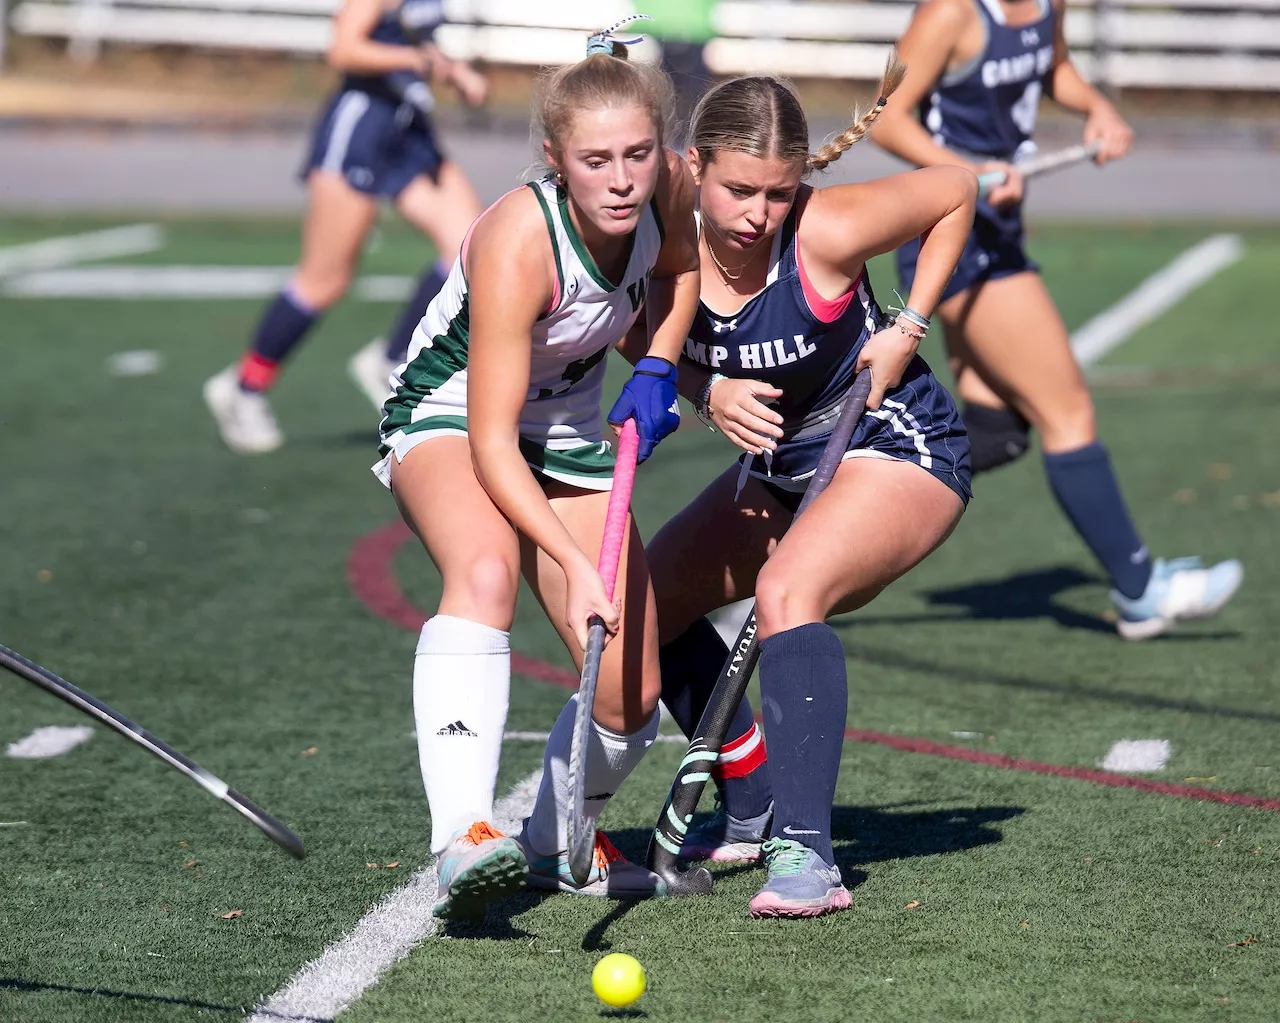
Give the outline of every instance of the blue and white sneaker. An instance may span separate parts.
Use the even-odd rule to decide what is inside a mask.
[[[526,833],[522,832],[518,839],[528,864],[528,887],[560,891],[575,894],[628,900],[663,897],[668,893],[665,881],[645,868],[626,859],[603,832],[597,831],[593,862],[586,883],[580,886],[573,879],[567,851],[541,856],[527,844]]]
[[[433,907],[433,916],[444,919],[470,919],[482,917],[488,902],[523,889],[528,868],[523,851],[516,841],[493,828],[488,822],[475,822],[467,829],[457,832],[437,860],[438,897]]]
[[[1133,600],[1112,589],[1110,596],[1118,611],[1117,631],[1123,638],[1134,641],[1152,638],[1164,632],[1177,621],[1210,617],[1221,609],[1235,593],[1243,580],[1243,568],[1238,560],[1233,559],[1220,562],[1209,568],[1204,568],[1199,558],[1191,557],[1171,560],[1156,559],[1148,585],[1143,595]]]
[[[717,793],[715,810],[710,818],[690,828],[682,844],[681,857],[691,861],[703,860],[720,863],[758,862],[762,856],[762,844],[768,836],[773,814],[772,802],[762,814],[752,818],[741,820],[728,814]]]
[[[810,917],[847,909],[852,905],[851,895],[842,883],[839,868],[828,864],[814,851],[796,841],[774,837],[767,840],[762,847],[768,870],[768,881],[750,902],[750,912],[753,917]]]

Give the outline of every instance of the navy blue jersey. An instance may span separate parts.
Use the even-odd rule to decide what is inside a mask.
[[[412,46],[431,41],[437,28],[445,21],[444,0],[404,0],[398,6],[384,11],[369,35],[370,40],[391,45]],[[342,89],[363,91],[399,100],[403,91],[390,89],[385,76],[349,74],[344,77]],[[403,77],[418,77],[407,71],[394,73]]]
[[[877,327],[879,315],[865,270],[853,288],[837,301],[825,300],[809,285],[798,255],[797,223],[812,190],[804,188],[774,239],[770,268],[765,287],[732,315],[722,317],[700,302],[681,358],[727,377],[761,379],[784,392],[776,406],[789,428],[840,405],[853,380],[858,352]]]
[[[1040,14],[1036,21],[1015,28],[1007,24],[999,0],[974,0],[985,30],[987,44],[979,55],[962,66],[944,74],[921,102],[919,112],[921,123],[930,131],[935,142],[952,150],[1010,160],[1027,146],[1033,134],[1044,80],[1053,65],[1055,14],[1050,0],[1039,0]]]

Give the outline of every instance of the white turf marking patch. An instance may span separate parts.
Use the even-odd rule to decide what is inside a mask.
[[[0,292],[13,297],[38,298],[78,298],[195,300],[200,299],[258,299],[274,295],[287,283],[293,272],[293,267],[258,266],[180,265],[157,266],[135,265],[110,265],[47,270],[22,274],[0,284]],[[414,280],[408,276],[374,275],[357,280],[353,293],[356,298],[371,301],[401,301],[409,295]]]
[[[1160,771],[1165,767],[1172,754],[1171,743],[1162,739],[1130,740],[1124,739],[1114,743],[1099,765],[1106,770],[1128,773],[1143,773]]]
[[[386,896],[361,919],[352,932],[328,947],[318,958],[302,967],[298,974],[282,989],[260,1006],[248,1023],[276,1023],[281,1017],[332,1019],[378,980],[379,976],[407,954],[417,942],[435,932],[437,921],[430,913],[437,894],[438,878],[434,863],[416,872],[405,886]],[[512,791],[495,805],[493,825],[509,834],[519,830],[521,820],[531,812],[542,774],[540,769],[517,784]]]
[[[0,277],[51,269],[94,260],[140,255],[161,249],[165,243],[165,234],[160,226],[153,224],[139,224],[67,236],[57,237],[30,243],[0,248]]]
[[[163,366],[163,356],[159,352],[152,350],[131,350],[115,353],[106,360],[106,369],[110,375],[120,377],[142,376],[157,373]]]
[[[7,745],[6,752],[8,757],[21,759],[45,759],[63,755],[91,738],[94,730],[88,726],[46,726],[37,729],[21,740]]]
[[[1071,344],[1078,361],[1083,367],[1096,362],[1142,327],[1156,319],[1183,299],[1189,292],[1241,258],[1245,250],[1241,238],[1233,234],[1217,234],[1188,249],[1147,279],[1117,303],[1088,321],[1072,335]]]

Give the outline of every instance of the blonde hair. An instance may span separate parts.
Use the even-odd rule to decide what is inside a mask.
[[[718,152],[739,152],[761,157],[778,157],[786,161],[802,162],[806,170],[824,169],[865,136],[905,77],[906,68],[894,50],[889,56],[876,103],[863,114],[854,109],[854,123],[814,153],[810,153],[807,121],[797,96],[790,84],[775,76],[753,76],[730,80],[711,89],[698,104],[692,117],[691,142],[704,164],[710,163]]]
[[[610,54],[597,52],[572,65],[559,68],[543,75],[538,84],[533,109],[532,133],[535,140],[546,140],[558,160],[562,155],[564,141],[572,127],[574,117],[581,111],[635,105],[645,108],[651,116],[658,134],[658,145],[662,146],[674,104],[674,93],[669,77],[657,66],[628,60],[627,46],[613,39]]]

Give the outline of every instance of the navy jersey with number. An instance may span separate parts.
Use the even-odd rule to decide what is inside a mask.
[[[727,377],[760,379],[783,391],[776,406],[788,426],[804,422],[840,404],[854,379],[858,351],[876,328],[879,315],[865,270],[852,289],[836,301],[823,299],[808,283],[799,259],[796,232],[800,213],[811,192],[805,189],[774,238],[769,272],[764,289],[732,315],[720,316],[700,302],[681,358]]]
[[[368,37],[373,41],[390,45],[411,46],[431,41],[437,28],[445,21],[444,0],[406,0],[395,7],[385,10]],[[380,95],[390,95],[384,77],[373,75],[347,74],[343,81],[343,89],[354,89]],[[412,72],[402,72],[408,76]]]
[[[921,102],[918,115],[936,143],[951,149],[1008,160],[1026,151],[1033,133],[1044,80],[1053,65],[1055,14],[1050,0],[1037,0],[1041,11],[1035,22],[1015,27],[1008,25],[999,0],[974,0],[985,30],[986,45],[979,55],[961,67],[945,73]]]

